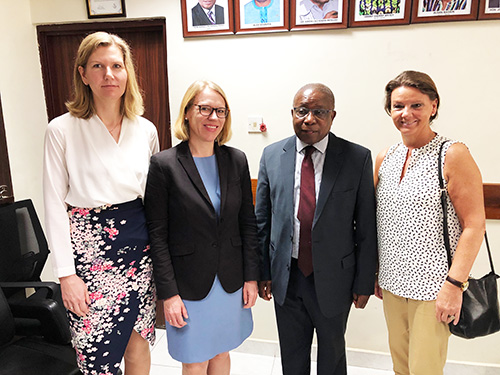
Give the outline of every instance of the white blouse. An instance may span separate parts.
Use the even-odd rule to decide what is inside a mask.
[[[445,280],[448,270],[447,257],[443,237],[443,215],[440,200],[440,191],[438,175],[438,155],[441,144],[449,139],[436,135],[429,143],[420,148],[412,150],[407,170],[404,177],[400,180],[408,149],[403,143],[395,144],[389,149],[380,167],[378,175],[379,180],[376,191],[377,205],[377,221],[379,256],[379,283],[382,288],[396,295],[416,300],[435,300]],[[462,230],[455,210],[448,195],[448,224],[451,252],[453,257]],[[456,141],[450,141],[445,144],[442,157],[443,162],[449,146]]]
[[[146,119],[138,116],[133,120],[123,118],[119,142],[115,141],[97,114],[88,120],[77,118],[67,113],[52,120],[47,127],[45,139],[43,182],[46,232],[52,253],[53,270],[56,277],[64,277],[75,273],[73,256],[70,238],[69,223],[67,211],[68,205],[76,207],[93,208],[109,204],[117,204],[133,200],[144,195],[150,157],[159,150],[159,145],[157,131],[154,125]]]

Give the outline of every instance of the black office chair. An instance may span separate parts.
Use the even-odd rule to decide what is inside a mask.
[[[71,346],[51,343],[41,336],[25,337],[19,338],[16,331],[14,319],[8,303],[2,290],[0,288],[0,375],[82,375],[76,364],[76,359],[75,352]]]
[[[0,285],[14,315],[17,335],[32,335],[36,333],[52,343],[69,344],[70,340],[69,325],[62,301],[59,284],[54,283],[40,282],[40,275],[47,259],[49,252],[48,245],[39,220],[31,200],[23,200],[0,208]]]

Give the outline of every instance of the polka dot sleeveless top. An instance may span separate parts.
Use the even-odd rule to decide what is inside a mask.
[[[441,144],[446,140],[442,155],[443,161],[449,147],[455,142],[437,134],[429,143],[422,147],[411,151],[409,163],[405,175],[401,180],[401,176],[408,149],[402,142],[390,147],[380,167],[378,176],[379,180],[376,191],[379,258],[379,283],[382,288],[396,295],[407,298],[426,301],[435,299],[445,280],[448,270],[447,257],[443,239],[443,217],[440,196],[438,169],[438,155]],[[452,257],[462,230],[455,210],[448,196],[448,225]]]

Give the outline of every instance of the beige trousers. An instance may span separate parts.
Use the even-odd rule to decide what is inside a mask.
[[[442,322],[438,322],[435,315],[435,301],[419,301],[397,296],[383,289],[383,305],[389,336],[389,343],[393,364],[393,369],[396,375],[442,375],[447,355],[448,341],[450,334],[448,325]]]

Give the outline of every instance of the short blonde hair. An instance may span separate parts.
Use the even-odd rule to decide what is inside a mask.
[[[65,103],[67,108],[72,115],[79,118],[87,119],[93,116],[96,112],[91,88],[83,83],[79,70],[80,66],[85,69],[89,58],[94,51],[99,47],[116,46],[122,51],[125,68],[128,76],[124,96],[123,94],[120,110],[121,114],[130,119],[137,115],[142,115],[144,112],[144,106],[141,91],[138,85],[132,55],[129,45],[121,38],[116,35],[110,34],[106,32],[95,32],[84,38],[79,47],[74,67],[73,76],[73,99]]]
[[[189,131],[189,124],[186,118],[186,113],[194,104],[194,100],[197,95],[206,88],[209,88],[220,94],[223,98],[225,102],[225,106],[229,111],[228,115],[225,119],[225,123],[222,130],[216,140],[220,146],[229,141],[232,135],[231,126],[231,114],[228,102],[225,93],[218,85],[211,81],[207,80],[197,80],[189,86],[182,100],[178,116],[174,124],[174,135],[179,139],[183,141],[188,141],[190,136]]]

